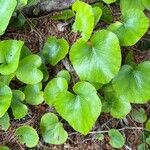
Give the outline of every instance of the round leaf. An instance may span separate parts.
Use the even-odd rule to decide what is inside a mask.
[[[10,119],[8,113],[6,112],[0,119],[0,129],[6,131],[7,131],[10,125]]]
[[[58,72],[57,77],[61,77],[67,80],[68,84],[70,82],[71,78],[69,72],[66,70],[60,70],[62,71]]]
[[[13,13],[13,11],[14,11],[17,4],[17,1],[15,0],[0,0],[0,11],[1,9],[0,14],[0,22],[1,20],[0,27],[0,35],[2,35],[6,29],[9,23],[11,17]]]
[[[64,78],[58,77],[59,78],[55,78],[50,81],[47,85],[44,90],[44,98],[46,103],[51,106],[51,105],[55,105],[54,104],[57,99],[58,94],[63,91],[66,91],[68,89],[68,85],[66,80]]]
[[[64,38],[60,39],[55,38],[57,37],[50,36],[44,45],[43,50],[42,52],[46,59],[50,64],[54,66],[61,60],[65,57],[68,52],[69,48],[69,45],[67,41]]]
[[[76,95],[71,93],[68,91],[64,91],[59,94],[56,99],[57,99],[55,102],[55,107],[58,113],[77,131],[85,135],[90,131],[97,119],[100,114],[101,110],[101,102],[97,94],[97,92],[96,90],[90,83],[86,82],[78,82],[78,83],[74,85],[73,90],[76,94]]]
[[[117,0],[103,0],[105,3],[110,4],[115,2]]]
[[[42,89],[42,83],[36,83],[38,84],[31,85],[27,85],[25,88],[24,92],[26,97],[25,100],[28,104],[33,105],[37,105],[41,104],[44,100],[43,95],[43,91],[41,91]]]
[[[39,138],[37,133],[36,130],[29,126],[22,126],[16,129],[16,134],[18,138],[18,140],[19,140],[21,144],[25,144],[26,146],[30,148],[34,147],[38,144]]]
[[[122,134],[116,129],[112,129],[110,130],[109,130],[108,134],[110,138],[110,142],[109,142],[111,146],[115,148],[119,148],[123,147],[124,143],[125,145],[125,140]]]
[[[132,103],[138,103],[142,104],[147,102],[150,98],[150,78],[150,62],[148,61],[147,61],[135,66],[125,65],[123,66],[117,76],[112,80],[113,87],[119,97],[123,100],[127,100],[131,102]]]
[[[89,39],[93,31],[94,25],[94,16],[93,11],[91,6],[85,3],[80,1],[76,1],[73,5],[72,8],[74,12],[75,10],[76,14],[75,23],[73,25],[73,29],[76,33],[77,31],[81,32],[82,38],[83,39],[86,41]]]
[[[133,119],[134,120],[139,123],[143,123],[147,120],[147,116],[144,109],[142,108],[138,109],[140,110],[133,109],[131,113],[131,115]]]
[[[145,34],[149,27],[149,21],[148,19],[143,12],[137,9],[130,9],[126,11],[123,14],[122,19],[123,17],[122,22],[118,22],[118,21],[112,24],[108,27],[109,30],[115,33],[118,37],[121,45],[124,46],[131,46],[137,43],[144,34]]]
[[[11,103],[12,95],[11,89],[6,85],[4,83],[0,82],[0,117],[2,117],[8,109]]]
[[[115,34],[109,31],[105,30],[101,30],[101,31],[96,32],[92,37],[90,42],[86,42],[82,40],[82,39],[76,42],[72,47],[70,53],[70,58],[75,70],[79,76],[81,80],[86,80],[91,82],[95,82],[104,84],[110,82],[110,81],[118,72],[120,68],[121,60],[121,55],[119,43],[118,39]]]
[[[12,40],[5,40],[0,42],[0,73],[4,75],[8,75],[13,73],[15,72],[17,68],[19,63],[19,59],[22,46],[23,46],[24,42],[20,41]]]
[[[41,63],[41,59],[38,55],[32,54],[34,55],[30,55],[26,57],[21,60],[18,68],[16,74],[17,78],[24,83],[29,84],[35,84],[39,82],[43,79],[43,75],[42,73],[38,68],[40,67]]]
[[[45,114],[44,116],[42,116],[40,124],[40,127],[43,138],[46,143],[53,144],[63,144],[67,139],[68,135],[66,131],[64,129],[62,123],[59,122],[57,116],[55,114],[51,113],[49,113]]]
[[[28,112],[28,107],[24,104],[21,102],[24,101],[25,97],[24,93],[22,91],[18,90],[13,90],[13,96],[12,100],[11,107],[13,114],[14,118],[16,119],[20,119],[26,116]]]

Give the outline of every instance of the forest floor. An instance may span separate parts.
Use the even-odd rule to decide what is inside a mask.
[[[121,150],[137,150],[138,145],[143,142],[142,137],[144,133],[144,124],[138,123],[133,120],[130,114],[122,120],[118,120],[113,118],[108,114],[102,114],[98,119],[93,129],[87,136],[83,136],[75,131],[64,121],[64,128],[68,131],[69,137],[66,143],[60,146],[54,145],[50,145],[46,144],[41,140],[36,148],[33,149],[40,150],[99,150],[114,150],[109,144],[109,138],[107,134],[107,131],[112,128],[115,128],[120,130],[122,134],[124,134],[126,138],[126,142],[124,146]],[[57,21],[51,20],[49,16],[45,16],[37,18],[26,18],[26,24],[23,28],[19,29],[14,28],[9,28],[5,34],[2,38],[5,39],[17,39],[25,41],[25,45],[31,49],[35,53],[39,52],[42,48],[44,43],[49,35],[53,35],[59,38],[64,37],[71,45],[77,40],[78,34],[72,32],[71,27],[73,23],[72,19],[65,22],[61,21]],[[39,122],[42,115],[46,112],[52,111],[55,112],[54,108],[49,108],[47,105],[43,104],[38,106],[29,106],[29,113],[26,118],[16,121],[12,119],[11,122],[11,126],[7,132],[0,131],[0,145],[7,145],[13,150],[24,150],[26,149],[24,145],[19,144],[16,138],[14,133],[16,128],[22,124],[26,124],[31,125],[36,128],[39,133]],[[146,60],[150,60],[150,30],[134,47],[132,47],[127,49],[123,48],[123,56],[125,57],[126,53],[129,49],[134,52],[134,58],[136,62],[140,62]],[[71,65],[67,57],[62,61],[58,65],[54,67],[50,66],[49,71],[50,76],[53,77],[57,74],[57,72],[64,68],[70,71]],[[148,103],[144,105],[134,105],[133,107],[136,109],[140,108],[144,108],[148,116],[150,119],[150,104]],[[100,131],[104,133],[105,138],[102,141],[98,140],[98,134]],[[71,75],[74,81],[78,80],[77,76],[71,71]],[[105,27],[105,25],[101,24],[97,27]],[[145,44],[149,43],[149,46],[145,45]]]

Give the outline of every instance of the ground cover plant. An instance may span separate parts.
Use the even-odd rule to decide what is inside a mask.
[[[33,22],[23,13],[22,8],[37,3],[35,0],[0,0],[0,34],[1,38],[0,45],[0,128],[2,135],[7,134],[13,130],[13,138],[12,143],[17,143],[20,148],[15,148],[0,134],[0,150],[15,149],[50,149],[49,145],[53,149],[62,149],[62,147],[54,147],[54,145],[62,145],[68,141],[72,135],[80,135],[84,137],[93,136],[91,137],[100,142],[106,141],[107,149],[135,149],[127,144],[127,136],[123,130],[137,130],[142,132],[140,137],[138,137],[139,142],[135,143],[136,149],[140,150],[149,149],[150,143],[150,115],[146,112],[149,110],[150,88],[150,63],[149,59],[140,61],[136,61],[136,56],[133,51],[138,46],[147,52],[150,47],[149,25],[150,7],[150,0],[108,0],[88,2],[76,0],[73,4],[71,8],[55,13],[52,15],[47,15],[48,19],[56,21],[58,30],[64,32],[64,26],[67,25],[69,29],[68,37],[71,37],[71,43],[65,36],[57,35],[50,33],[43,37],[35,25],[41,17],[34,18]],[[32,42],[29,47],[27,42],[21,38],[8,38],[9,31],[26,29],[29,26],[38,35],[39,40],[43,39],[43,43],[39,42],[37,51],[32,51]],[[105,130],[100,123],[97,125],[98,120],[109,114],[110,119],[116,119],[113,124],[118,121],[121,124],[126,124],[122,129],[112,125]],[[120,15],[113,17],[113,13],[111,7],[118,10]],[[26,118],[32,118],[33,114],[35,118],[35,124],[33,124]],[[35,111],[31,111],[35,109],[39,111],[38,116]],[[126,119],[130,115],[131,123]],[[100,149],[94,146],[90,149]],[[144,37],[146,42],[140,40]],[[103,124],[106,122],[104,118]],[[75,35],[75,38],[70,35]],[[105,147],[100,148],[105,150]]]

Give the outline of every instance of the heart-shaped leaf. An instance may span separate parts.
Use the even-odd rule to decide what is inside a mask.
[[[75,10],[76,14],[75,23],[73,25],[73,29],[76,33],[77,31],[81,32],[82,38],[83,39],[86,41],[89,39],[93,31],[94,25],[94,17],[93,10],[91,6],[85,3],[80,1],[76,1],[73,5],[72,8],[74,12]]]
[[[25,96],[23,92],[19,90],[13,90],[13,96],[12,100],[11,107],[13,114],[14,118],[16,119],[20,119],[26,116],[28,112],[28,107],[24,104],[23,103],[23,102],[25,98]]]
[[[19,63],[19,59],[22,46],[23,46],[24,42],[20,41],[12,40],[5,40],[0,42],[0,73],[4,75],[8,75],[13,73],[15,72],[17,68]]]
[[[123,66],[117,76],[112,80],[113,87],[117,94],[121,99],[126,101],[127,100],[131,102],[132,103],[138,103],[142,104],[147,102],[150,98],[150,78],[150,61],[144,61],[146,62],[142,62],[142,63],[135,66],[125,65]]]
[[[123,17],[122,22],[118,22],[118,21],[112,24],[108,27],[109,30],[115,33],[118,37],[122,46],[131,46],[137,43],[144,34],[145,34],[149,27],[149,21],[148,19],[142,11],[137,9],[130,9],[126,11],[123,14],[122,19]]]
[[[41,59],[38,55],[32,54],[34,55],[30,55],[26,57],[21,60],[18,68],[16,72],[16,75],[18,79],[24,83],[29,84],[34,84],[38,83],[43,79],[43,75],[41,71],[38,69],[40,66],[42,62],[41,63]]]
[[[55,78],[50,81],[49,82],[45,88],[44,91],[44,98],[46,103],[51,106],[51,105],[55,105],[54,104],[57,99],[56,99],[58,94],[63,91],[66,91],[68,89],[68,85],[66,80],[64,78],[58,77],[59,78]]]
[[[130,101],[119,99],[121,98],[117,97],[117,95],[113,89],[112,85],[110,84],[103,88],[104,98],[102,105],[103,107],[104,113],[105,111],[110,112],[111,115],[115,118],[120,119],[125,118],[127,114],[131,111],[131,106],[129,102]]]
[[[16,129],[16,134],[18,138],[18,140],[19,140],[21,144],[25,144],[26,146],[30,148],[34,147],[38,144],[39,138],[37,133],[35,129],[34,130],[31,126],[25,125],[23,126],[22,126]]]
[[[10,125],[10,119],[8,113],[6,112],[0,119],[0,129],[6,131],[7,131]]]
[[[137,1],[133,0],[120,0],[120,5],[122,13],[123,12],[128,11],[130,9],[135,9],[133,8],[138,9],[143,11],[144,10],[144,6],[142,2],[142,0],[135,0]]]
[[[0,0],[0,11],[1,9],[0,14],[0,22],[1,20],[0,27],[0,35],[2,35],[6,29],[9,23],[11,17],[13,13],[13,11],[14,11],[17,4],[17,1],[15,0]]]
[[[150,12],[150,1],[148,0],[141,0],[145,8],[149,10]]]
[[[42,52],[44,56],[49,63],[54,66],[61,60],[65,57],[68,52],[69,48],[69,44],[68,43],[64,38],[60,39],[55,38],[57,37],[50,36],[47,40],[47,41],[44,45],[43,50]]]
[[[33,85],[28,85],[26,86],[24,91],[26,99],[25,97],[25,100],[26,102],[31,105],[37,105],[41,104],[44,100],[43,95],[43,91],[41,91],[42,89],[42,83],[38,83]]]
[[[73,90],[76,94],[72,94],[72,93],[68,91],[64,91],[59,94],[56,99],[57,99],[55,102],[55,107],[58,113],[77,131],[85,135],[90,131],[97,119],[101,112],[101,102],[97,94],[97,92],[96,90],[90,83],[86,82],[79,82],[74,85]]]
[[[117,0],[103,0],[105,3],[110,4],[115,2]]]
[[[110,130],[109,130],[108,134],[110,138],[110,142],[109,142],[111,146],[115,148],[119,148],[123,147],[124,143],[125,145],[125,140],[122,134],[116,129],[112,129]]]
[[[61,122],[59,122],[58,118],[55,114],[51,113],[46,113],[48,114],[44,114],[44,116],[42,116],[40,124],[40,127],[43,138],[46,143],[53,144],[63,144],[67,139],[68,135],[66,131],[65,131]]]
[[[9,107],[11,103],[12,96],[12,92],[10,88],[6,85],[4,83],[0,82],[0,118],[5,114]]]
[[[101,30],[101,31],[96,32],[92,37],[90,42],[86,42],[82,40],[82,39],[76,42],[72,47],[70,51],[70,58],[75,70],[79,76],[81,80],[86,80],[91,82],[95,82],[104,84],[109,82],[118,72],[120,68],[121,62],[121,55],[119,43],[118,39],[115,34],[109,31],[105,30]]]

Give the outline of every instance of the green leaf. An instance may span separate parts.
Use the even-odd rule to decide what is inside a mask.
[[[123,147],[124,143],[125,145],[125,140],[122,134],[116,129],[113,129],[109,130],[108,134],[110,138],[110,140],[109,144],[114,148],[119,148]]]
[[[146,123],[146,130],[150,131],[150,118]]]
[[[22,145],[23,144],[24,144],[29,148],[35,147],[38,143],[39,139],[38,135],[35,129],[30,126],[26,125],[25,125],[23,126],[22,126],[16,129],[16,134],[18,138],[18,139]]]
[[[42,52],[44,56],[49,63],[54,66],[61,60],[65,57],[68,52],[69,48],[69,44],[68,43],[64,38],[58,39],[56,37],[50,36],[47,40],[45,44],[44,45],[43,50]]]
[[[96,139],[101,141],[104,140],[104,135],[100,133],[101,134],[97,134],[96,137]]]
[[[18,68],[16,72],[16,75],[18,79],[24,83],[29,84],[35,84],[39,82],[43,79],[43,75],[41,71],[38,69],[40,66],[42,62],[41,63],[41,58],[37,55],[33,54],[31,55],[30,55],[26,57],[21,60]]]
[[[14,78],[15,74],[14,72],[13,74],[7,75],[1,75],[0,78],[0,82],[2,82],[7,85],[9,86],[10,83],[13,78]]]
[[[123,12],[128,11],[130,9],[138,9],[143,11],[144,10],[144,6],[142,2],[142,0],[135,0],[137,1],[133,0],[120,0],[120,5],[122,13]]]
[[[120,68],[121,62],[121,55],[119,43],[118,39],[115,34],[109,31],[105,30],[100,30],[102,31],[95,32],[91,39],[91,41],[87,42],[83,41],[82,39],[78,41],[71,47],[70,54],[70,59],[72,63],[75,70],[79,76],[81,80],[86,80],[90,82],[95,82],[103,84],[110,82],[113,77],[117,74]]]
[[[145,8],[149,10],[150,12],[150,1],[148,0],[141,0]]]
[[[0,150],[11,150],[6,146],[0,146]]]
[[[105,3],[110,4],[116,2],[116,0],[103,0]]]
[[[7,131],[10,125],[10,119],[8,113],[6,112],[0,119],[0,129],[6,131]]]
[[[46,86],[44,90],[44,97],[45,101],[49,106],[54,105],[54,104],[57,99],[58,94],[63,91],[66,91],[68,89],[68,85],[66,80],[64,78],[58,77],[59,78],[55,78],[50,81],[49,82]]]
[[[140,110],[132,109],[131,114],[131,118],[132,116],[133,120],[139,123],[143,123],[146,122],[147,118],[147,116],[145,110],[142,108],[138,109]]]
[[[4,75],[8,75],[13,73],[15,72],[17,68],[19,63],[19,59],[22,46],[23,46],[24,42],[15,40],[5,40],[0,42],[0,73]]]
[[[69,9],[61,11],[56,14],[55,14],[52,16],[50,16],[51,19],[56,20],[64,20],[65,21],[69,19],[74,17],[75,15],[73,11]]]
[[[112,24],[108,27],[109,30],[115,33],[118,37],[120,41],[121,46],[131,46],[137,43],[140,39],[146,32],[148,29],[149,25],[149,21],[148,19],[143,12],[137,9],[130,9],[126,11],[123,14],[122,19],[123,17],[122,22],[118,22],[118,21]]]
[[[26,57],[32,54],[30,49],[26,46],[24,45],[22,48],[21,52],[20,59],[21,60]]]
[[[4,83],[0,82],[0,118],[5,114],[9,107],[11,103],[12,95],[11,89],[6,85]]]
[[[102,9],[101,11],[100,7],[93,7],[92,10],[93,8],[94,20],[94,25],[96,26],[100,19],[102,15]]]
[[[25,100],[26,102],[31,105],[37,105],[41,104],[44,100],[43,95],[43,91],[41,91],[42,89],[42,83],[41,82],[33,85],[28,85],[26,86],[24,91],[26,99],[25,97]]]
[[[97,119],[101,112],[101,102],[97,94],[97,92],[95,88],[90,83],[86,82],[79,82],[74,85],[73,90],[75,94],[70,93],[72,92],[66,91],[62,91],[57,97],[55,103],[55,107],[58,113],[77,131],[85,135],[90,131]]]
[[[51,113],[46,113],[48,114],[44,114],[44,116],[42,116],[40,124],[40,127],[43,138],[46,143],[53,144],[62,144],[67,140],[68,136],[67,132],[64,130],[63,125],[60,121],[59,123],[58,117],[55,114]]]
[[[85,3],[80,1],[76,1],[73,5],[72,8],[74,12],[75,10],[76,14],[75,23],[73,25],[73,31],[77,32],[77,31],[81,32],[82,38],[83,39],[86,41],[89,39],[93,31],[94,25],[94,17],[93,10],[91,6]]]
[[[150,135],[147,139],[146,137],[146,142],[149,146],[150,144]]]
[[[66,70],[60,70],[62,71],[58,72],[57,77],[61,77],[67,80],[68,84],[70,82],[71,78],[71,77],[68,71]]]
[[[144,143],[143,143],[138,146],[138,150],[148,150],[148,146]]]
[[[17,8],[18,9],[19,9],[24,6],[27,5],[28,0],[17,0],[18,3]]]
[[[0,22],[1,20],[0,27],[0,35],[2,35],[6,29],[9,23],[11,17],[13,13],[13,11],[14,11],[17,4],[17,1],[15,0],[0,0]]]
[[[114,118],[120,119],[125,118],[127,114],[131,111],[131,107],[130,103],[126,100],[123,100],[118,97],[117,96],[117,95],[113,89],[114,88],[110,85],[107,86],[103,88],[104,96],[105,99],[104,99],[102,104],[103,108],[104,111],[109,110],[109,111]]]
[[[130,50],[127,54],[126,58],[125,59],[125,63],[131,65],[129,64],[133,64],[134,60],[134,55],[133,51]]]
[[[20,119],[26,116],[28,112],[28,107],[24,104],[23,103],[23,102],[25,98],[25,96],[23,92],[19,90],[13,90],[13,96],[12,100],[11,107],[13,114],[14,118],[16,119]]]
[[[123,100],[127,100],[132,103],[137,103],[142,104],[147,102],[150,98],[150,78],[150,61],[146,61],[134,66],[126,65],[122,66],[121,70],[120,71],[116,77],[114,78],[112,82],[114,90],[115,90],[118,96],[119,97]]]

